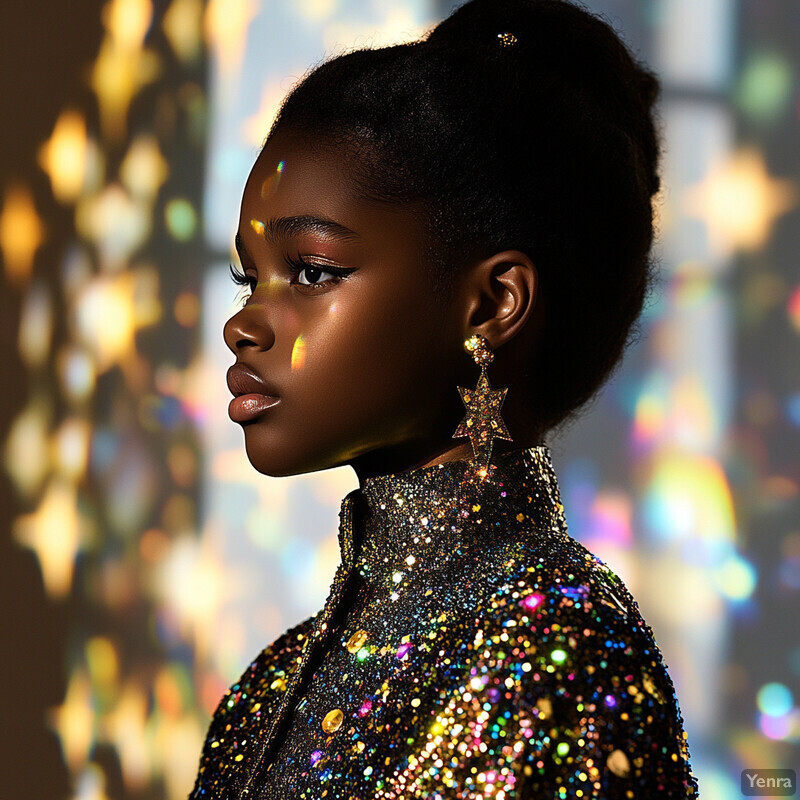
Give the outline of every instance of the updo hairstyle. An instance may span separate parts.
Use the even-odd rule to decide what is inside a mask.
[[[537,430],[542,434],[573,419],[616,369],[627,346],[638,337],[638,319],[655,271],[649,255],[653,238],[652,196],[659,190],[659,139],[652,112],[660,88],[656,77],[637,61],[608,24],[567,0],[471,0],[438,25],[423,41],[378,49],[362,49],[328,60],[309,73],[286,98],[270,135],[280,129],[350,153],[354,174],[366,197],[416,208],[429,234],[429,259],[437,290],[445,296],[465,266],[509,248],[524,251],[536,265],[545,323],[525,377]]]

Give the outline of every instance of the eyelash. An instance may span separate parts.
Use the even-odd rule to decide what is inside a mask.
[[[292,274],[291,284],[312,287],[322,285],[328,281],[323,281],[316,283],[300,284],[298,280],[299,275],[307,270],[315,270],[333,275],[337,280],[348,277],[355,269],[338,268],[327,265],[323,266],[307,262],[301,257],[294,259],[286,257],[285,261]],[[234,283],[242,287],[248,288],[251,293],[255,290],[257,283],[256,277],[247,274],[238,267],[230,263],[230,276]]]

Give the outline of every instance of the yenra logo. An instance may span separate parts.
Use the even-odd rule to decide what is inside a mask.
[[[796,792],[796,772],[792,769],[744,769],[741,775],[741,791],[744,796],[780,797],[794,796]]]

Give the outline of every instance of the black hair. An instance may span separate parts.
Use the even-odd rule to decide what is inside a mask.
[[[284,129],[355,150],[359,157],[352,162],[367,196],[420,208],[430,236],[432,266],[438,286],[450,286],[459,267],[509,248],[524,251],[536,265],[546,315],[527,378],[536,428],[541,434],[572,419],[616,369],[626,348],[638,336],[638,320],[655,272],[650,253],[653,236],[652,196],[658,191],[660,143],[653,115],[659,80],[634,58],[610,25],[568,0],[471,0],[442,22],[422,41],[385,48],[357,50],[326,61],[309,73],[285,100],[272,132]]]

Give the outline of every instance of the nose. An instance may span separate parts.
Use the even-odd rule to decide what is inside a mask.
[[[269,349],[274,343],[274,332],[264,317],[263,306],[253,305],[247,305],[237,312],[226,322],[223,332],[225,342],[229,349],[237,356],[246,351],[251,350],[261,351]]]

